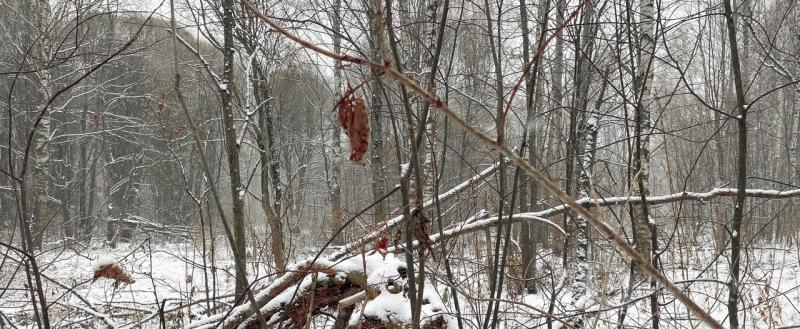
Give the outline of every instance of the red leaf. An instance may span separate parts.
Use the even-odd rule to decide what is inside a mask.
[[[376,241],[375,246],[376,249],[382,249],[384,250],[388,248],[389,243],[389,239],[387,235],[384,235]]]

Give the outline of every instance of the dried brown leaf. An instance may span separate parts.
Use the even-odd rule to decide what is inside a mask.
[[[128,274],[124,270],[119,264],[113,263],[99,266],[95,271],[92,280],[93,283],[95,281],[99,278],[105,278],[109,279],[114,280],[114,285],[117,286],[121,283],[128,284],[132,284],[136,281]]]

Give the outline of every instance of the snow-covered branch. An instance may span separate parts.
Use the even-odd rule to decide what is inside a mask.
[[[445,230],[440,234],[430,235],[431,243],[438,243],[460,235],[470,233],[501,224],[529,221],[537,221],[545,224],[562,234],[567,234],[559,225],[545,218],[561,214],[569,208],[565,206],[557,206],[542,211],[513,214],[511,218],[505,217],[499,219],[497,215],[488,215],[484,209],[477,214],[464,221],[465,224]],[[734,197],[738,189],[730,188],[716,188],[707,192],[684,192],[659,196],[650,196],[646,198],[648,204],[653,205],[663,204],[681,201],[706,201],[719,197]],[[584,207],[610,206],[628,204],[640,204],[642,201],[640,196],[630,196],[626,197],[612,197],[600,199],[583,198],[576,201]],[[776,190],[746,189],[747,197],[754,198],[782,199],[786,198],[800,197],[800,189],[783,191]],[[402,250],[402,245],[396,249]],[[395,251],[393,247],[388,251]],[[415,240],[414,247],[418,246]]]
[[[225,85],[223,88],[222,80],[217,73],[215,73],[211,64],[202,56],[198,50],[194,48],[191,44],[179,35],[180,34],[175,33],[175,37],[191,52],[196,56],[203,66],[205,70],[213,79],[218,88],[223,89],[227,87]]]
[[[404,215],[399,215],[387,221],[384,225],[356,241],[343,246],[343,248],[330,256],[330,259],[337,260],[342,258],[355,250],[359,250],[359,247],[372,241],[383,235],[386,230],[395,227],[404,222]],[[498,169],[499,163],[495,163],[472,177],[447,191],[438,195],[439,202],[444,202],[471,186],[485,179],[494,173]],[[423,207],[428,208],[434,204],[435,199],[429,199],[424,202]]]
[[[241,145],[244,140],[247,130],[248,126],[252,120],[254,116],[263,105],[273,99],[273,97],[269,97],[269,98],[263,101],[256,106],[252,109],[247,111],[245,115],[244,123],[240,133],[236,140],[236,146]]]
[[[537,221],[549,226],[564,235],[567,233],[557,224],[545,218],[526,213],[514,214],[510,217],[502,217],[502,220],[497,215],[486,217],[487,214],[485,210],[481,210],[478,214],[465,221],[465,224],[445,230],[439,234],[434,234],[430,236],[430,242],[434,244],[439,243],[458,236],[478,231],[501,224],[509,224],[530,221]],[[396,247],[391,247],[387,249],[390,252],[398,252],[403,250],[406,245],[400,245]],[[419,242],[415,240],[412,244],[415,249],[419,246]]]
[[[719,197],[734,197],[738,189],[732,188],[716,188],[707,192],[692,192],[686,191],[677,193],[658,196],[646,196],[646,202],[650,205],[656,205],[682,201],[707,201]],[[577,199],[576,202],[580,205],[586,207],[595,207],[610,206],[628,204],[642,204],[641,196],[625,196],[623,197],[612,197],[596,199],[586,198]],[[746,194],[748,198],[784,199],[787,198],[800,197],[800,189],[790,190],[779,190],[747,189]],[[541,211],[523,213],[519,215],[525,215],[539,217],[548,217],[563,213],[570,208],[565,205],[561,205]]]

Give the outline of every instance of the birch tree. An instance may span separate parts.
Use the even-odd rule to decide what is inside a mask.
[[[655,41],[654,30],[657,14],[654,9],[654,4],[652,0],[641,0],[640,5],[638,31],[638,46],[635,51],[638,55],[633,93],[635,98],[634,119],[634,144],[631,150],[633,154],[631,171],[633,175],[631,181],[632,185],[632,193],[644,197],[649,194],[650,186],[650,136],[652,131],[650,111],[651,97],[651,88],[653,77],[653,55],[655,51]],[[651,218],[646,203],[632,207],[632,216],[634,243],[640,253],[648,262],[652,262],[656,236],[655,223]]]
[[[45,229],[49,220],[49,213],[48,209],[50,193],[49,184],[51,122],[51,115],[48,110],[42,116],[39,123],[40,127],[36,132],[35,140],[36,144],[34,167],[35,182],[34,191],[34,214],[32,218],[31,229],[33,236],[33,249],[38,250],[42,248],[42,242]],[[43,59],[48,59],[52,57],[50,46],[50,35],[55,27],[51,20],[50,4],[48,0],[35,0],[32,13],[36,16],[35,23],[41,40],[37,44],[36,48],[38,56]],[[45,107],[52,94],[51,77],[50,69],[44,66],[37,69],[38,82],[40,86],[41,108]]]

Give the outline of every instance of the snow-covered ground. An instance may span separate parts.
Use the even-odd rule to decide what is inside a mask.
[[[163,308],[168,327],[180,327],[207,317],[207,308],[227,311],[232,302],[231,296],[234,286],[233,265],[226,251],[219,251],[213,268],[207,259],[204,265],[199,249],[190,243],[146,244],[124,244],[115,249],[99,248],[76,251],[67,249],[47,252],[38,258],[43,270],[51,320],[54,328],[159,328],[159,308]],[[797,247],[758,246],[750,248],[743,262],[744,268],[742,301],[744,328],[778,328],[800,323],[800,269]],[[590,328],[617,328],[621,309],[627,309],[624,328],[650,327],[648,285],[641,281],[632,294],[628,294],[628,269],[616,258],[591,263],[593,271],[585,320]],[[726,323],[727,279],[727,260],[724,256],[716,258],[713,250],[684,248],[682,252],[665,253],[663,260],[665,274],[682,287],[718,321]],[[546,277],[540,293],[533,295],[504,295],[500,307],[500,328],[544,328],[551,299],[550,277]],[[457,278],[460,303],[465,328],[479,328],[485,311],[488,286],[485,274],[469,273],[478,266],[467,258],[452,257],[451,261]],[[10,286],[0,296],[1,324],[27,328],[35,327],[31,305],[25,294],[25,271],[9,260],[0,270],[0,279]],[[661,328],[701,328],[706,327],[668,294],[660,294]],[[451,297],[452,289],[446,289],[440,267],[434,265],[428,278],[434,283],[425,294],[452,315],[456,312]],[[115,285],[113,280],[100,278],[92,282],[94,271],[100,264],[117,263],[136,281],[132,284]],[[390,255],[383,259],[374,254],[375,260],[368,258],[370,266],[386,265],[383,270],[371,270],[370,283],[397,271],[402,262]],[[559,290],[553,312],[556,317],[568,319],[574,314],[570,305],[571,298],[568,288]],[[385,292],[367,306],[366,313],[380,314],[376,307],[389,306],[396,311],[403,298]],[[267,269],[250,264],[251,277],[259,288],[264,287],[274,278]],[[560,264],[559,256],[549,255],[541,259],[539,269],[546,269],[549,264]],[[313,323],[312,328],[330,326],[334,321],[324,319]],[[569,276],[556,268],[556,285]],[[454,317],[449,317],[448,327],[455,328]],[[406,318],[409,314],[399,312],[391,316]],[[556,321],[552,326],[557,328],[562,325]],[[206,300],[215,297],[216,301]]]
[[[800,266],[797,247],[780,247],[764,246],[749,249],[742,262],[743,270],[741,289],[740,321],[744,328],[777,328],[800,325]],[[649,281],[638,281],[632,294],[628,296],[629,268],[613,260],[593,263],[594,283],[587,307],[585,319],[591,328],[618,328],[621,310],[627,310],[624,328],[651,328],[652,324],[650,316]],[[664,273],[713,317],[727,328],[728,272],[728,259],[723,255],[719,257],[712,249],[688,249],[681,252],[664,253]],[[661,289],[658,301],[660,305],[660,328],[702,328],[706,327],[697,317],[689,313],[684,305]],[[541,293],[523,297],[525,304],[544,310],[548,309],[552,289],[543,289]],[[564,289],[556,299],[555,315],[574,314],[571,310],[569,289]],[[525,326],[532,328],[545,323],[545,316],[538,314]],[[515,306],[516,310],[521,312],[525,307]],[[559,259],[550,259],[557,263]]]
[[[157,327],[158,308],[163,302],[165,311],[180,308],[181,312],[167,312],[175,326],[185,320],[174,314],[190,314],[201,308],[205,308],[206,291],[205,278],[208,274],[208,285],[216,282],[217,296],[231,295],[234,285],[232,260],[224,252],[220,252],[214,268],[207,262],[208,271],[204,274],[202,256],[190,243],[156,245],[157,244],[122,244],[115,249],[107,248],[88,249],[77,252],[69,249],[47,252],[38,259],[43,272],[50,312],[51,322],[55,328],[72,328],[110,326],[125,328],[149,317],[155,320],[153,327]],[[0,311],[18,325],[29,327],[33,325],[33,314],[30,303],[21,290],[6,292],[0,299]],[[117,263],[136,281],[132,284],[115,285],[113,280],[100,278],[92,282],[94,271],[100,264],[112,262]],[[11,287],[23,288],[25,276],[23,268],[6,264],[0,271],[3,282],[14,276]],[[90,317],[103,313],[105,320]]]

